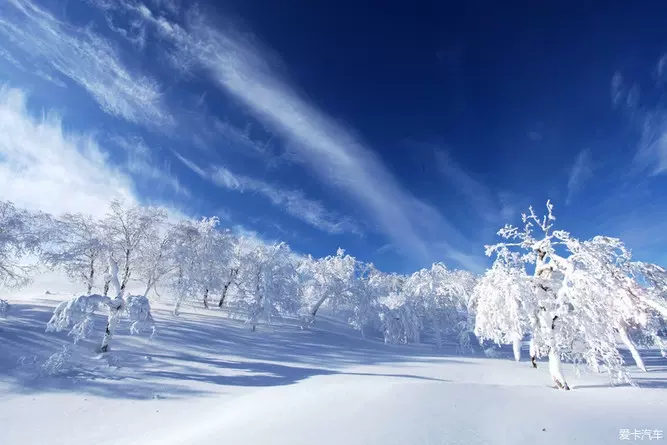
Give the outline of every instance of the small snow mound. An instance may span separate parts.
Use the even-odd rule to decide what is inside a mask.
[[[126,300],[126,310],[127,316],[132,323],[129,331],[133,334],[139,333],[143,330],[151,330],[151,336],[153,336],[156,328],[154,320],[151,313],[150,302],[148,298],[144,296],[134,295],[129,295]]]

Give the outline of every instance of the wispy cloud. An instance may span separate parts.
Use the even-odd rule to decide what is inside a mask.
[[[402,252],[422,261],[430,261],[443,255],[453,259],[454,245],[465,242],[449,222],[433,208],[415,198],[400,185],[377,157],[352,130],[341,125],[308,102],[277,75],[271,66],[265,50],[229,30],[220,30],[209,25],[200,14],[194,12],[189,15],[188,31],[173,23],[165,22],[164,17],[150,18],[163,38],[169,38],[177,49],[174,66],[192,68],[193,61],[208,71],[212,79],[226,92],[247,106],[255,116],[289,142],[300,163],[310,169],[326,184],[341,191],[366,212],[380,231],[388,235]],[[446,252],[433,249],[432,240],[437,238],[451,241]]]
[[[237,174],[222,166],[215,166],[210,173],[206,171],[182,155],[176,154],[177,158],[193,171],[203,178],[211,181],[220,187],[242,193],[248,192],[258,194],[265,197],[275,206],[281,209],[290,215],[318,229],[328,233],[351,233],[362,234],[356,222],[349,218],[341,217],[329,211],[318,201],[308,199],[302,191],[282,188],[252,177]]]
[[[652,175],[656,175],[667,172],[667,110],[655,109],[657,110],[647,110],[643,116],[640,128],[640,138],[639,147],[635,158],[635,162],[642,167],[648,169]]]
[[[187,167],[201,177],[205,179],[209,179],[209,174],[207,173],[195,163],[177,153],[178,152],[173,152],[174,156]]]
[[[266,158],[270,155],[270,151],[272,147],[272,139],[270,138],[265,141],[253,138],[250,133],[251,126],[248,124],[242,129],[228,122],[225,122],[215,119],[213,125],[217,134],[221,136],[232,146],[251,152],[250,154],[255,154]]]
[[[517,215],[524,204],[524,199],[509,191],[495,191],[456,161],[448,152],[439,147],[428,144],[417,144],[432,151],[435,159],[435,165],[438,171],[449,183],[452,188],[460,193],[465,198],[465,202],[483,222],[485,227],[481,231],[495,234],[497,228],[510,221]],[[481,238],[485,237],[486,233],[480,233]]]
[[[125,119],[130,122],[144,124],[153,127],[167,127],[173,124],[173,119],[164,106],[162,93],[156,80],[132,71],[124,65],[118,52],[111,44],[88,28],[74,28],[62,22],[52,15],[29,0],[6,0],[0,20],[0,46],[10,45],[21,50],[26,56],[25,60],[35,60],[71,79],[85,89],[98,103],[105,112]]]
[[[437,148],[433,148],[437,169],[450,183],[453,187],[461,192],[465,196],[466,200],[477,214],[486,222],[495,224],[499,223],[500,215],[500,208],[498,199],[487,186],[475,178],[453,159],[446,151]]]
[[[19,70],[27,74],[32,74],[55,85],[64,88],[68,87],[63,81],[39,68],[28,69],[14,57],[15,56],[6,49],[0,46],[0,58],[2,58],[7,62],[12,65]]]
[[[0,87],[0,187],[3,199],[10,200],[23,207],[55,213],[70,212],[82,212],[100,215],[106,211],[109,200],[115,197],[130,202],[135,202],[132,180],[129,176],[109,165],[106,155],[92,138],[72,133],[66,134],[57,115],[48,114],[40,119],[31,116],[26,109],[26,97],[21,90]]]
[[[186,196],[190,195],[189,191],[181,183],[176,176],[171,173],[168,163],[161,162],[154,156],[155,150],[149,148],[143,138],[136,136],[132,137],[116,135],[110,138],[114,143],[125,151],[126,155],[126,169],[135,177],[137,181],[150,182],[159,187],[165,187],[178,194]]]
[[[138,196],[136,192],[137,176],[126,166],[117,166],[110,162],[107,149],[98,143],[96,139],[88,135],[64,130],[59,114],[45,111],[34,115],[27,110],[27,97],[23,90],[0,86],[0,181],[1,199],[9,200],[24,208],[58,214],[66,212],[79,212],[100,216],[106,213],[109,201],[114,198],[122,200],[130,205],[140,202],[152,202],[153,196]],[[185,217],[178,205],[158,199],[155,204],[164,205],[173,219]],[[143,176],[145,180],[153,182],[162,180]],[[146,171],[142,169],[141,174],[145,175]]]
[[[651,176],[667,172],[667,107],[662,101],[645,107],[640,101],[639,87],[636,83],[629,87],[624,82],[620,73],[616,73],[612,79],[612,104],[626,112],[630,120],[635,126],[639,134],[639,140],[636,154],[634,158],[635,167],[648,172]],[[665,74],[667,63],[667,55],[663,55],[658,61],[654,70],[656,83],[650,87],[657,88],[661,96],[664,96],[665,80]]]
[[[577,156],[574,163],[571,167],[568,175],[566,205],[571,204],[573,198],[584,186],[587,181],[593,177],[593,167],[591,157],[590,150],[586,149],[580,152]]]
[[[418,199],[400,184],[373,151],[353,129],[343,125],[309,102],[303,94],[297,92],[279,73],[284,69],[274,53],[260,45],[250,34],[237,32],[230,26],[213,26],[196,7],[179,16],[179,22],[170,19],[169,13],[151,5],[128,0],[113,0],[114,8],[119,8],[140,18],[165,42],[163,59],[168,60],[173,68],[188,76],[207,74],[225,94],[229,95],[245,107],[289,148],[291,161],[296,162],[313,172],[316,177],[328,186],[338,191],[366,215],[372,229],[385,234],[401,253],[423,264],[436,260],[450,260],[456,263],[459,250],[465,252],[471,249],[469,241],[434,207]],[[444,239],[447,243],[434,243]]]

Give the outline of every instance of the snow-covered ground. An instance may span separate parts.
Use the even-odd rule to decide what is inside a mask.
[[[610,444],[620,440],[619,430],[630,430],[629,441],[650,440],[648,435],[634,437],[635,431],[651,430],[652,441],[667,429],[667,361],[653,351],[643,351],[650,372],[630,368],[639,386],[609,386],[607,376],[584,372],[577,378],[571,365],[564,366],[573,390],[568,392],[553,390],[545,362],[535,371],[527,360],[517,364],[509,359],[510,351],[496,359],[439,352],[427,346],[389,346],[359,338],[357,333],[322,319],[309,331],[287,322],[261,327],[251,333],[243,323],[227,318],[225,311],[186,308],[178,319],[164,306],[156,305],[154,312],[159,332],[154,339],[129,335],[126,324],[119,327],[110,353],[103,357],[96,354],[105,321],[99,318],[95,339],[73,346],[66,335],[43,332],[54,306],[68,295],[47,295],[43,293],[10,297],[11,308],[7,319],[0,319],[0,443],[11,445],[56,444],[79,445],[128,444],[191,445],[245,444],[326,445],[359,444],[404,445],[435,444]],[[63,349],[63,345],[70,345],[69,357],[46,364],[49,357]]]

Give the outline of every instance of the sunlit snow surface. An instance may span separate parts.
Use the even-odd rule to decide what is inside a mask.
[[[6,319],[0,319],[0,444],[134,445],[303,444],[315,445],[372,444],[390,445],[449,444],[609,444],[618,442],[620,430],[667,430],[667,362],[654,351],[642,351],[649,373],[629,368],[639,387],[609,387],[606,376],[584,372],[577,378],[571,365],[564,366],[573,391],[557,391],[551,387],[546,362],[533,370],[528,361],[514,363],[508,347],[499,358],[456,355],[453,348],[439,353],[427,346],[391,346],[361,339],[358,334],[323,317],[308,331],[289,321],[271,326],[260,325],[254,334],[241,322],[228,318],[226,311],[184,308],[182,316],[175,318],[167,306],[153,305],[158,334],[152,339],[129,335],[129,322],[120,325],[109,355],[96,354],[105,320],[99,315],[92,338],[74,345],[65,333],[45,333],[45,326],[56,304],[72,294],[47,294],[28,291],[7,298],[11,306]]]

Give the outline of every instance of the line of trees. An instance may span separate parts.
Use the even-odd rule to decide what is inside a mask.
[[[177,317],[183,304],[196,304],[204,308],[227,307],[244,316],[249,328],[254,331],[259,323],[286,316],[300,317],[305,327],[314,322],[324,307],[328,314],[344,320],[364,335],[371,332],[380,334],[387,343],[413,343],[421,341],[424,333],[440,346],[445,336],[454,334],[468,341],[473,327],[469,320],[467,306],[475,284],[475,275],[465,271],[453,271],[438,263],[411,276],[383,273],[372,265],[361,262],[340,249],[333,255],[322,258],[294,254],[286,243],[268,244],[254,238],[237,235],[219,226],[219,220],[215,217],[198,220],[170,221],[164,208],[125,205],[118,201],[111,201],[106,215],[98,220],[84,214],[67,214],[56,216],[19,210],[10,203],[3,203],[3,208],[13,215],[11,227],[16,238],[0,240],[8,254],[0,257],[4,270],[9,271],[6,282],[15,287],[27,283],[35,269],[20,266],[20,257],[28,253],[36,255],[41,265],[62,271],[76,283],[80,283],[82,295],[58,306],[48,326],[49,330],[69,330],[76,340],[89,335],[93,314],[101,308],[110,314],[101,350],[106,351],[120,316],[129,315],[130,302],[139,301],[147,314],[141,322],[151,319],[148,297],[164,294],[173,300],[173,314]],[[125,295],[129,284],[143,286],[141,295]]]
[[[43,266],[61,270],[81,285],[82,295],[58,306],[47,328],[54,330],[69,329],[76,339],[88,335],[94,311],[106,309],[108,320],[101,349],[106,350],[120,317],[130,317],[133,331],[154,327],[149,297],[163,294],[174,301],[173,314],[177,317],[183,304],[195,304],[205,308],[225,307],[241,314],[252,331],[262,322],[286,316],[299,316],[304,327],[316,321],[322,310],[349,323],[363,335],[380,334],[387,343],[418,343],[426,340],[441,346],[447,339],[456,338],[461,349],[469,349],[475,340],[514,345],[515,359],[520,360],[522,339],[529,337],[531,362],[536,368],[537,358],[548,357],[550,374],[558,387],[570,389],[561,369],[561,360],[582,362],[599,371],[607,370],[614,380],[629,381],[617,344],[624,343],[639,368],[646,369],[637,348],[657,345],[667,357],[667,343],[663,338],[667,317],[667,271],[658,265],[633,260],[630,251],[616,238],[598,236],[582,242],[563,230],[554,230],[553,206],[547,201],[547,214],[540,219],[531,208],[522,216],[523,228],[507,225],[497,232],[504,242],[485,247],[487,255],[496,257],[493,264],[481,277],[463,270],[451,270],[438,263],[409,275],[386,273],[340,250],[324,259],[294,254],[286,243],[268,244],[221,228],[217,218],[171,221],[163,208],[124,205],[113,200],[105,217],[97,220],[85,214],[50,215],[19,210],[9,202],[0,202],[0,283],[11,288],[27,284],[37,265],[24,266],[20,259],[33,254]],[[140,295],[125,295],[130,281],[143,287]],[[0,301],[0,313],[7,310],[6,302]]]

